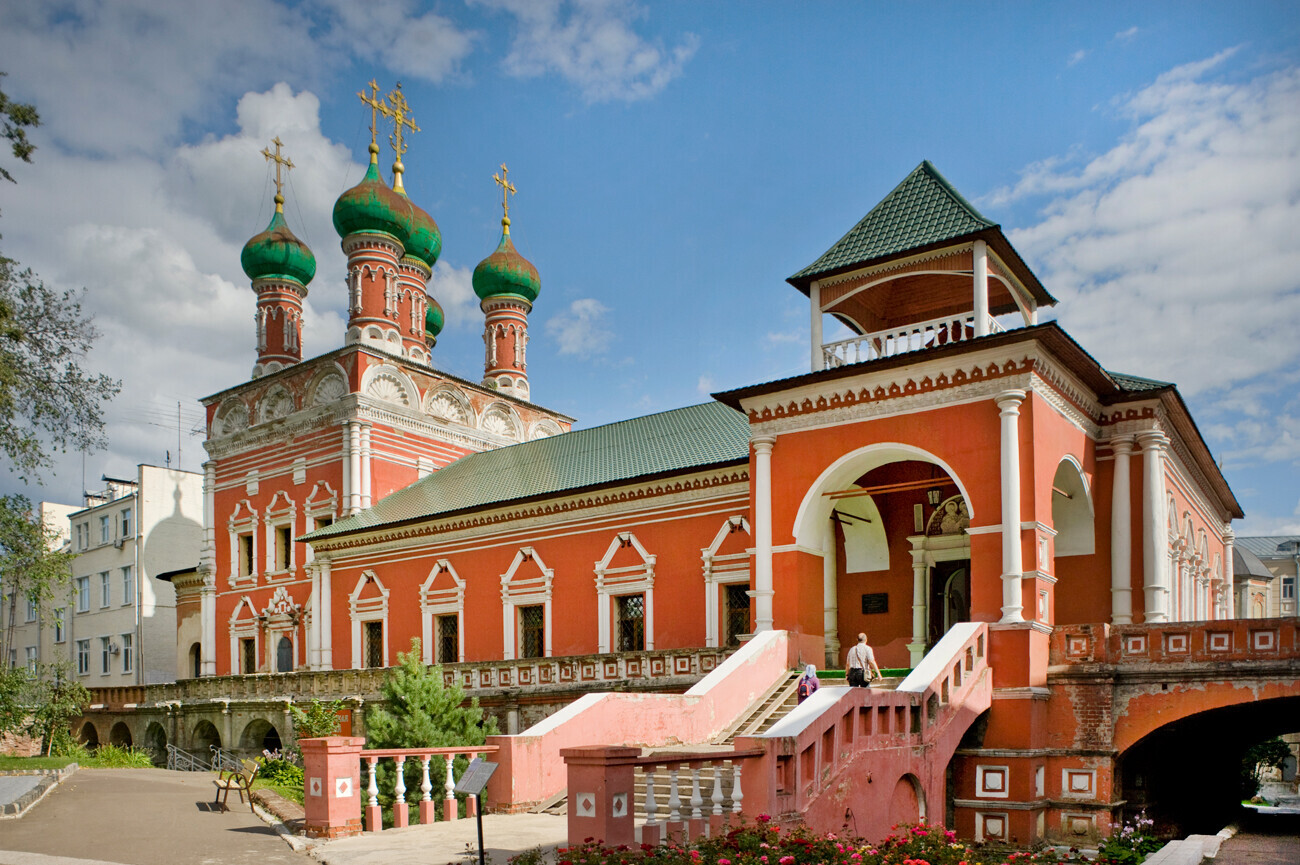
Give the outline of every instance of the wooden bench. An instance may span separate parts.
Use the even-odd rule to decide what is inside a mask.
[[[219,770],[218,777],[212,781],[217,789],[214,805],[220,805],[223,811],[228,810],[226,802],[230,791],[234,790],[239,793],[241,804],[245,799],[245,793],[249,793],[247,801],[253,811],[253,804],[251,796],[251,788],[260,767],[253,759],[243,759],[241,770]]]

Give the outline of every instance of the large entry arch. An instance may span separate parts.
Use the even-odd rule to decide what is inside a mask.
[[[967,533],[972,512],[967,486],[947,461],[926,449],[899,442],[880,442],[847,452],[828,465],[810,486],[797,507],[792,528],[796,548],[822,557],[826,664],[838,667],[843,661],[840,645],[853,643],[855,635],[864,631],[884,666],[915,665],[953,622],[970,618],[970,539]],[[931,585],[938,568],[942,570],[935,597]]]

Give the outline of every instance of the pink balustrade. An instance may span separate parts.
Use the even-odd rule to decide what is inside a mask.
[[[1292,660],[1300,657],[1300,620],[1292,618],[1246,619],[1128,625],[1091,624],[1058,626],[1051,635],[1049,664],[1056,667],[1120,664],[1175,664],[1232,661]]]

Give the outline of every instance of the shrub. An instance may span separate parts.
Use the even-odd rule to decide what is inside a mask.
[[[1140,813],[1132,822],[1127,822],[1100,845],[1096,862],[1100,865],[1138,865],[1150,854],[1163,847],[1165,843],[1150,833],[1154,822]]]
[[[153,768],[152,756],[148,751],[128,746],[120,746],[112,744],[102,744],[84,762],[79,760],[81,765],[91,768]]]
[[[259,768],[258,778],[274,786],[302,789],[304,782],[304,770],[278,751],[274,752],[263,751],[263,757],[258,758]]]

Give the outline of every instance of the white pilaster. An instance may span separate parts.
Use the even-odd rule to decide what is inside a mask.
[[[771,487],[771,454],[776,440],[775,436],[762,436],[751,439],[755,456],[754,484],[755,494],[755,557],[754,588],[751,593],[755,603],[755,633],[773,629],[773,587],[772,512]]]
[[[921,662],[926,652],[928,609],[928,585],[929,569],[924,548],[924,536],[914,536],[910,539],[913,545],[912,553],[913,565],[912,632],[912,638],[907,647],[910,655],[910,665],[914,668]]]
[[[216,589],[215,574],[205,573],[203,579],[203,583],[200,589],[200,622],[201,626],[200,671],[202,676],[216,676],[215,644],[216,640]],[[234,663],[232,658],[232,669]]]
[[[216,462],[209,460],[203,464],[204,473],[203,492],[203,544],[200,556],[200,570],[214,575],[216,570],[215,547],[215,527],[216,523],[215,508]]]
[[[351,423],[345,420],[342,425],[341,475],[340,508],[340,517],[349,515],[352,511],[352,502],[353,482],[351,452]]]
[[[982,240],[975,240],[973,246],[973,286],[975,330],[975,336],[986,336],[989,332],[988,273],[987,244]]]
[[[1132,590],[1131,581],[1132,541],[1131,488],[1130,484],[1132,439],[1126,436],[1113,439],[1111,445],[1114,456],[1113,467],[1114,471],[1112,491],[1112,537],[1111,562],[1112,624],[1123,625],[1132,623]]]
[[[1024,390],[1012,389],[999,393],[995,399],[1000,410],[1001,440],[1001,477],[1003,572],[1003,601],[1001,623],[1024,621],[1021,583],[1023,572],[1021,543],[1020,466],[1018,428],[1019,407],[1027,394]]]
[[[1223,534],[1224,552],[1222,575],[1224,581],[1223,592],[1224,616],[1229,619],[1236,618],[1235,601],[1235,582],[1233,574],[1233,560],[1235,541],[1235,534],[1232,529],[1228,527]],[[1297,559],[1297,570],[1300,575],[1300,559]]]
[[[319,583],[319,603],[314,612],[315,617],[319,619],[319,642],[320,650],[319,661],[321,669],[333,669],[332,654],[332,597],[331,563],[326,556],[318,556],[315,560]]]
[[[838,668],[840,642],[838,638],[838,600],[837,545],[836,540],[835,523],[833,519],[827,521],[823,552],[824,636],[826,659],[827,664]]]
[[[371,462],[372,458],[371,445],[371,424],[360,424],[360,467],[360,505],[362,509],[369,508],[372,502],[371,495]]]
[[[349,457],[351,481],[351,486],[349,498],[349,513],[353,514],[359,511],[361,506],[361,469],[362,465],[361,454],[361,423],[353,421],[348,423],[349,441]]]
[[[823,316],[820,297],[820,285],[819,281],[812,281],[809,291],[811,319],[810,323],[811,345],[811,371],[816,372],[824,369],[823,340]]]
[[[1158,429],[1138,433],[1137,440],[1143,452],[1143,552],[1145,608],[1144,622],[1164,622],[1168,620],[1169,584],[1168,574],[1169,562],[1164,474],[1162,452],[1168,440]]]

